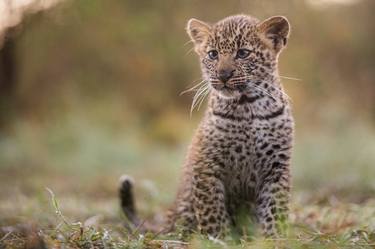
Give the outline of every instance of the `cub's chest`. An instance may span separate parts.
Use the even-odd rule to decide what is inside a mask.
[[[221,122],[212,126],[208,138],[211,147],[212,146],[217,151],[217,155],[221,157],[225,162],[229,162],[232,166],[234,162],[236,166],[237,165],[247,163],[254,159],[255,159],[256,147],[258,143],[258,139],[264,137],[265,132],[270,132],[271,128],[264,125],[260,126],[256,123],[244,122]]]

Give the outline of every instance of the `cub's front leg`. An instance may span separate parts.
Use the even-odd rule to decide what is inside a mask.
[[[223,238],[228,233],[229,225],[229,216],[225,204],[225,189],[222,181],[213,174],[207,173],[196,173],[193,177],[193,207],[198,225],[198,229],[201,233],[213,238]]]
[[[262,226],[263,234],[268,237],[277,237],[284,236],[286,233],[288,219],[290,192],[289,162],[279,160],[281,161],[273,161],[264,168],[269,168],[268,173],[262,176],[262,179],[256,191],[256,212],[257,218],[261,226]]]

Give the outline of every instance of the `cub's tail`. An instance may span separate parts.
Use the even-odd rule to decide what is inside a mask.
[[[133,194],[134,183],[133,179],[127,175],[123,175],[120,179],[120,186],[119,191],[120,203],[122,210],[129,222],[125,226],[131,231],[135,230],[141,233],[151,232],[156,233],[163,233],[170,230],[165,228],[165,219],[161,215],[157,216],[150,220],[141,220],[138,216],[135,205],[134,192]]]
[[[134,198],[133,189],[134,182],[132,178],[126,175],[122,175],[120,179],[120,185],[119,192],[120,204],[123,212],[128,220],[131,224],[127,224],[128,228],[132,230],[132,226],[138,229],[142,226],[140,219],[138,218],[137,211],[136,211]]]

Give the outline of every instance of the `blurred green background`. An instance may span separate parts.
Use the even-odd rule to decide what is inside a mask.
[[[112,212],[116,202],[117,180],[122,173],[133,175],[139,182],[137,191],[144,193],[146,201],[140,201],[140,209],[152,212],[166,205],[173,199],[181,165],[189,142],[202,114],[202,110],[189,115],[192,94],[180,95],[182,91],[198,82],[200,78],[199,63],[185,32],[185,25],[191,16],[211,23],[231,14],[244,13],[263,19],[273,15],[284,15],[291,21],[292,31],[287,49],[280,56],[280,75],[299,79],[283,79],[283,83],[292,101],[296,124],[296,137],[292,167],[295,198],[309,198],[310,194],[326,196],[334,195],[356,201],[375,194],[375,45],[375,0],[297,0],[267,1],[263,0],[209,1],[142,0],[138,1],[92,0],[66,0],[39,12],[28,5],[17,25],[2,31],[0,76],[0,216],[7,217],[18,213],[22,217],[34,217],[35,211],[44,212],[42,203],[46,203],[45,187],[52,188],[66,206],[64,211],[73,216],[88,215],[98,209]],[[83,200],[91,199],[96,200],[90,205]],[[148,209],[152,200],[158,204]]]

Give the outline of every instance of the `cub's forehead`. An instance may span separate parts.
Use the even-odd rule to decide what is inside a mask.
[[[240,15],[236,16],[231,16],[224,19],[218,22],[212,26],[212,37],[209,45],[214,47],[219,50],[223,53],[227,52],[230,53],[236,50],[241,47],[250,46],[253,41],[256,37],[256,26],[259,22],[259,20],[253,17],[244,15]]]

